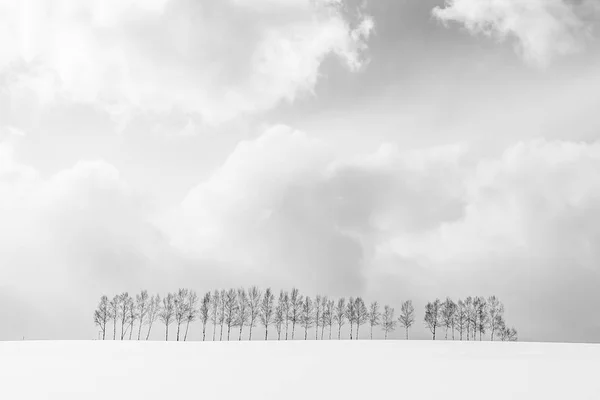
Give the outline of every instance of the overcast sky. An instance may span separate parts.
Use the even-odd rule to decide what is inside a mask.
[[[424,303],[436,298],[497,295],[505,302],[507,323],[517,327],[521,341],[598,341],[600,337],[600,183],[600,84],[599,3],[595,0],[191,0],[0,0],[0,339],[91,339],[98,335],[91,316],[100,295],[144,289],[164,293],[185,286],[201,291],[254,284],[279,290],[296,286],[308,295],[357,296],[399,308],[402,300],[413,299],[418,317],[413,338],[429,338],[422,324]]]

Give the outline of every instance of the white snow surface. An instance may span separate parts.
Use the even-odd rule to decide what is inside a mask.
[[[148,342],[124,341],[0,342],[0,398],[10,400],[27,399],[126,400],[205,399],[300,399],[305,400],[336,399],[456,399],[467,400],[600,399],[600,345],[480,342],[424,341],[361,341]]]

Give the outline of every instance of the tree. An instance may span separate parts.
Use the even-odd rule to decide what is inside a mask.
[[[304,328],[305,332],[304,340],[307,340],[308,330],[312,327],[314,319],[313,318],[313,304],[311,298],[307,295],[302,303],[302,312],[300,318],[300,325]]]
[[[504,307],[502,303],[494,296],[490,296],[487,301],[488,322],[490,330],[491,341],[494,341],[494,337],[495,333],[500,327],[503,317],[504,311]]]
[[[226,292],[225,301],[225,323],[227,327],[227,341],[231,340],[230,339],[230,335],[231,327],[236,323],[237,317],[237,297],[235,289],[231,289]]]
[[[403,302],[401,307],[401,311],[398,320],[401,326],[405,328],[405,333],[407,341],[409,338],[409,333],[410,327],[414,324],[415,320],[415,314],[413,305],[411,300],[406,300],[408,301]]]
[[[456,327],[459,333],[459,338],[462,342],[463,338],[463,334],[467,327],[468,321],[468,317],[467,306],[463,300],[458,300],[457,307],[455,315],[455,321]]]
[[[110,308],[109,301],[107,296],[103,295],[101,298],[97,308],[94,313],[94,321],[95,325],[99,326],[102,333],[102,340],[105,340],[106,334],[106,330],[107,324],[110,318]]]
[[[371,341],[373,338],[373,328],[374,326],[378,326],[380,322],[381,314],[379,311],[379,305],[377,301],[370,303],[369,312],[370,336]]]
[[[240,327],[238,340],[241,340],[242,337],[243,327],[247,324],[249,316],[248,297],[244,288],[239,288],[237,291],[237,307],[238,311],[236,324]]]
[[[436,337],[436,329],[440,323],[440,315],[441,303],[439,299],[436,299],[433,303],[429,302],[425,308],[425,315],[424,320],[426,325],[430,330],[433,336],[434,341]]]
[[[314,308],[314,312],[315,334],[315,340],[318,340],[319,325],[321,321],[320,321],[322,317],[322,310],[321,306],[322,297],[321,295],[317,295],[315,299]]]
[[[116,340],[116,330],[119,316],[120,306],[119,308],[120,302],[120,295],[115,295],[109,304],[110,319],[113,323],[113,340]]]
[[[325,326],[326,324],[329,328],[329,340],[331,340],[332,334],[332,326],[334,322],[335,316],[335,304],[334,300],[328,300],[326,306],[326,311],[324,314]]]
[[[504,326],[500,330],[501,340],[504,341],[513,341],[517,342],[518,338],[517,332],[515,328],[508,328]]]
[[[487,308],[487,303],[485,297],[477,297],[476,305],[475,310],[477,323],[476,324],[477,330],[479,333],[479,340],[482,341],[482,335],[485,334],[485,330],[487,325],[487,315],[488,317]]]
[[[163,300],[162,306],[159,313],[159,318],[161,322],[165,325],[165,340],[168,341],[169,325],[173,323],[176,309],[175,302],[175,297],[172,293],[168,293],[166,297]]]
[[[394,331],[396,327],[395,312],[394,308],[387,305],[384,306],[384,311],[382,315],[382,328],[384,332],[385,336],[384,337],[387,341],[388,334]]]
[[[219,301],[219,321],[218,321],[220,325],[220,341],[222,341],[223,336],[223,332],[225,321],[225,305],[227,292],[223,288],[220,292]]]
[[[248,294],[249,320],[248,322],[249,326],[249,340],[253,339],[252,338],[252,331],[253,327],[255,327],[260,315],[260,310],[262,294],[260,290],[255,286],[253,286],[249,289]]]
[[[127,292],[125,292],[120,295],[119,302],[119,313],[121,320],[121,335],[119,339],[124,340],[125,335],[129,326],[129,322],[130,316],[129,309],[131,305],[131,298]]]
[[[187,308],[187,298],[189,293],[188,289],[184,289],[180,288],[175,295],[174,299],[175,307],[175,320],[177,327],[176,337],[176,341],[180,341],[180,329],[181,325],[185,319],[188,311]]]
[[[216,328],[219,321],[219,311],[220,297],[220,293],[218,290],[214,290],[214,291],[211,297],[211,322],[213,326],[213,335],[212,340],[215,341],[216,337]]]
[[[290,318],[290,296],[289,294],[286,290],[283,295],[283,299],[282,306],[284,315],[285,327],[285,340],[288,340],[288,330]]]
[[[345,324],[346,320],[346,307],[345,298],[340,298],[338,300],[336,308],[335,307],[334,319],[338,326],[338,340],[342,339],[341,338],[341,329],[344,324]]]
[[[198,301],[198,297],[195,291],[189,290],[187,297],[187,303],[185,309],[185,313],[184,317],[186,322],[186,327],[184,335],[184,340],[186,342],[190,323],[196,320],[198,316],[199,311],[197,305]]]
[[[475,317],[474,318],[473,298],[469,295],[465,300],[466,318],[467,316],[466,323],[466,335],[467,341],[470,340],[470,336],[471,328],[473,325]]]
[[[208,322],[211,315],[211,294],[209,290],[203,297],[199,311],[200,321],[201,319],[203,329],[202,332],[202,341],[205,341],[206,331],[206,327]]]
[[[275,309],[273,322],[276,328],[278,336],[278,340],[281,340],[281,334],[283,329],[283,325],[285,322],[285,293],[281,289],[279,296],[276,308]]]
[[[142,290],[141,293],[136,295],[136,304],[137,314],[139,318],[138,341],[141,339],[141,333],[143,324],[144,325],[148,310],[150,299],[150,297],[147,290]]]
[[[357,341],[359,338],[359,331],[361,326],[365,324],[369,321],[369,312],[367,308],[365,303],[361,297],[357,297],[355,301],[355,321],[357,326],[356,339]]]
[[[351,296],[346,306],[346,318],[350,324],[350,340],[354,339],[353,338],[353,327],[356,317],[356,306],[355,299]]]
[[[268,340],[268,328],[272,321],[273,317],[273,310],[274,296],[271,289],[267,288],[262,299],[260,310],[260,319],[262,323],[265,328],[265,340]]]
[[[161,311],[161,297],[157,294],[150,298],[148,309],[147,318],[148,332],[147,330],[146,340],[148,340],[151,332],[152,326],[154,322],[159,315]]]
[[[299,293],[299,289],[293,288],[291,292],[290,299],[290,320],[292,324],[292,340],[294,340],[295,329],[295,325],[299,322],[302,311],[303,301],[303,297]]]
[[[445,327],[445,338],[447,341],[448,335],[448,329],[453,328],[454,324],[454,317],[456,310],[456,305],[448,296],[443,304],[442,302],[441,311],[441,325]],[[454,338],[454,329],[453,331],[453,340]]]
[[[129,331],[129,340],[132,340],[132,337],[134,325],[135,322],[138,318],[137,310],[134,299],[133,297],[130,297],[128,301],[129,301],[128,309],[129,317],[128,315]]]
[[[322,341],[324,337],[324,333],[327,319],[327,309],[328,297],[326,296],[322,296],[321,301],[321,313],[320,317],[321,335],[321,339]]]

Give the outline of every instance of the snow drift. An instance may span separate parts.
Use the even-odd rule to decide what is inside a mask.
[[[120,399],[134,400],[195,399],[384,399],[454,399],[469,400],[600,399],[600,380],[596,379],[600,366],[600,345],[483,342],[407,341],[363,341],[213,342],[115,342],[111,341],[73,342],[0,342],[0,391],[3,399],[111,400]]]

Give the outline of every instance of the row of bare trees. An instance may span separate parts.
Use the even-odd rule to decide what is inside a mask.
[[[465,300],[459,299],[457,303],[448,297],[444,302],[437,299],[433,302],[429,302],[425,307],[424,322],[431,332],[434,341],[436,337],[436,331],[440,328],[445,328],[445,339],[448,339],[449,330],[453,341],[457,335],[459,340],[476,340],[478,333],[480,342],[483,336],[488,332],[492,341],[498,338],[502,341],[518,341],[516,328],[507,326],[504,317],[505,307],[495,295],[488,298],[468,296]]]
[[[202,341],[206,340],[208,324],[212,325],[212,340],[230,340],[237,330],[237,339],[242,340],[244,328],[247,328],[248,340],[252,339],[253,330],[260,325],[264,330],[264,339],[268,340],[270,327],[274,327],[278,340],[294,340],[299,329],[304,339],[308,339],[310,329],[315,328],[315,339],[342,338],[342,327],[349,326],[349,339],[359,339],[360,328],[367,325],[372,340],[374,327],[380,327],[386,337],[400,325],[403,329],[408,340],[410,328],[415,323],[415,310],[410,300],[402,304],[399,317],[395,318],[395,309],[385,304],[382,311],[377,301],[367,305],[361,297],[342,298],[335,300],[319,295],[314,298],[302,295],[296,287],[289,291],[280,291],[277,299],[270,288],[263,291],[254,286],[248,289],[241,288],[208,292],[200,298],[192,289],[181,289],[162,298],[158,294],[150,295],[145,290],[133,297],[126,292],[110,298],[102,296],[94,315],[94,322],[99,327],[102,340],[110,336],[109,329],[112,325],[112,338],[122,340],[135,338],[148,340],[153,326],[158,319],[165,327],[165,340],[169,340],[169,328],[175,324],[177,341],[186,341],[191,323],[198,321],[202,324]],[[437,302],[438,312],[442,309]]]

